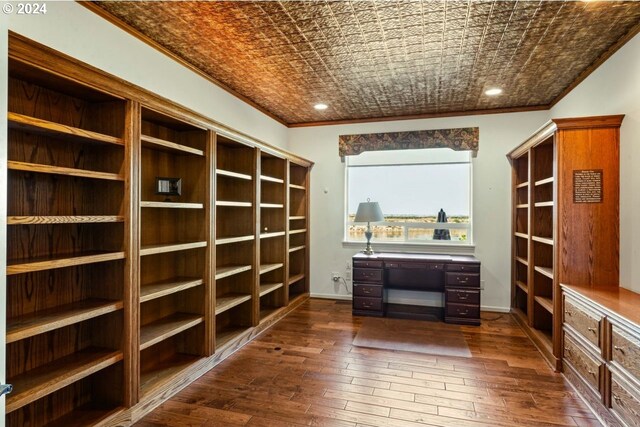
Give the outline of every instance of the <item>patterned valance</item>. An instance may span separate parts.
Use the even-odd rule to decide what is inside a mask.
[[[359,154],[366,151],[401,150],[406,149],[441,148],[450,148],[457,151],[471,150],[476,156],[479,146],[479,128],[474,127],[470,128],[461,128],[430,130],[350,135],[339,135],[339,153],[341,157]]]

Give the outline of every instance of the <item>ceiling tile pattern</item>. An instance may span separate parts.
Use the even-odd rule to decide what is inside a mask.
[[[180,2],[120,1],[96,2],[100,7],[221,83],[250,99],[288,124],[432,114],[454,113],[501,108],[521,108],[548,105],[603,53],[640,24],[640,2],[520,1],[348,1],[250,1]],[[484,95],[486,89],[495,86],[503,88],[505,93],[497,98]],[[330,107],[321,113],[311,107],[319,101]]]

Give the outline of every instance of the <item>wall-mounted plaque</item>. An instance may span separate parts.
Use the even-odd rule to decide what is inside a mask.
[[[574,170],[573,175],[573,197],[574,203],[602,203],[603,199],[603,171],[601,170]]]

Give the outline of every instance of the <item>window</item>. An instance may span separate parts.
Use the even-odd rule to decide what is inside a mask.
[[[403,150],[366,152],[359,155],[346,157],[346,183],[347,187],[345,241],[365,241],[366,224],[353,222],[359,203],[369,199],[378,202],[385,217],[384,222],[371,224],[375,243],[385,242],[419,244],[437,243],[471,245],[471,152],[442,149]],[[446,213],[447,223],[436,223],[440,208]],[[449,235],[450,240],[434,239],[434,233],[437,237]]]

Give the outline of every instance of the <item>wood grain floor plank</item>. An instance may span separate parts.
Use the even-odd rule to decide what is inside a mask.
[[[446,325],[442,323],[408,321],[407,328],[423,328],[446,334],[453,330],[461,330],[473,357],[465,358],[356,347],[352,343],[364,319],[351,315],[351,302],[311,299],[138,422],[137,427],[203,427],[224,426],[281,427],[317,426],[328,427],[478,427],[482,426],[527,427],[601,426],[590,411],[575,394],[562,376],[553,372],[511,316],[507,314],[483,313],[481,327]]]

